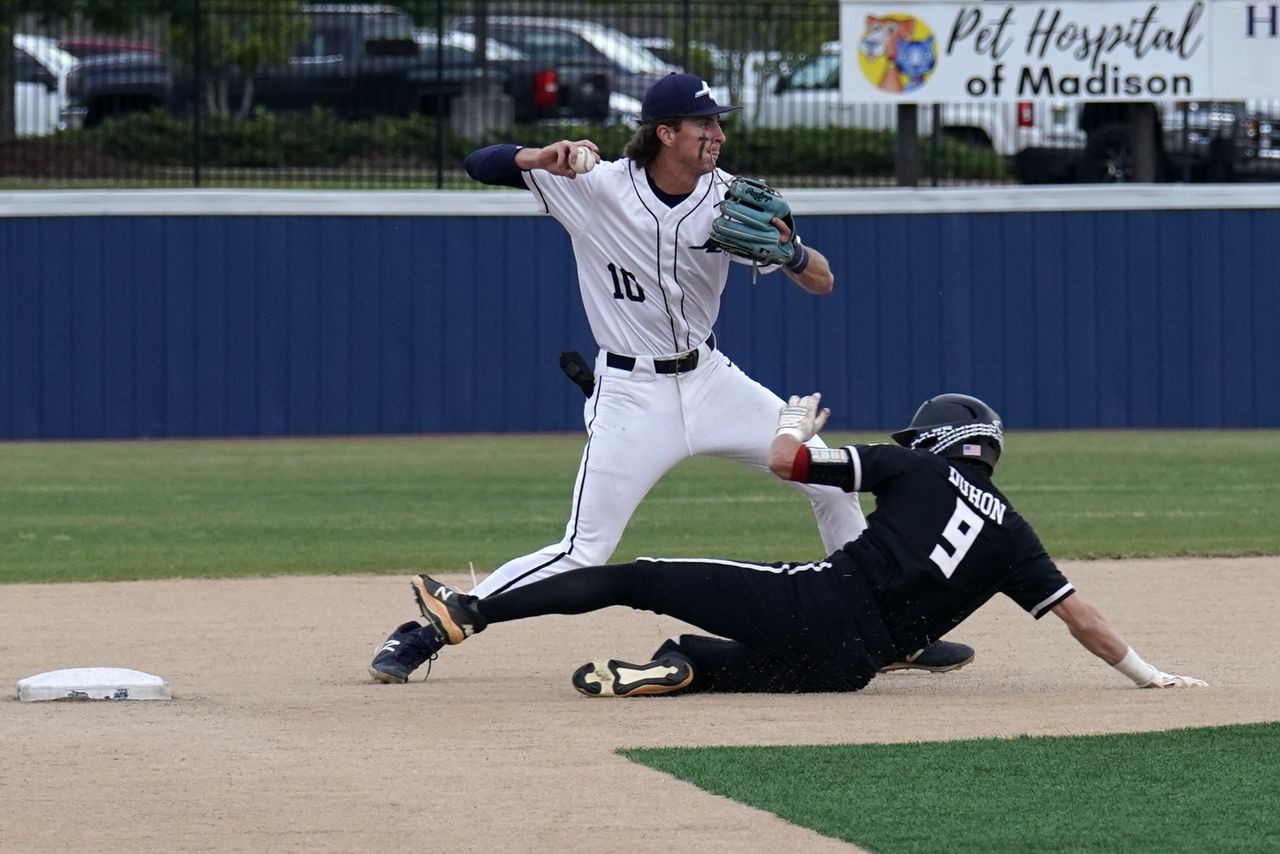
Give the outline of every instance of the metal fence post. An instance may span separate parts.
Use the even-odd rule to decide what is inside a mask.
[[[1159,120],[1154,104],[1139,104],[1129,113],[1128,124],[1129,143],[1133,158],[1133,173],[1132,180],[1139,183],[1152,183],[1157,180],[1161,146],[1159,136]]]
[[[915,104],[898,104],[897,109],[897,131],[895,161],[896,182],[898,186],[916,187],[918,183],[919,172],[918,109]]]
[[[1189,183],[1191,178],[1190,173],[1190,147],[1189,112],[1189,105],[1184,102],[1179,107],[1182,121],[1181,136],[1181,178],[1184,183]]]
[[[203,34],[201,25],[202,9],[200,0],[193,0],[194,17],[193,22],[193,108],[192,173],[194,186],[201,187],[202,145],[202,98],[203,82],[202,78],[203,62],[202,40]]]
[[[436,189],[443,189],[444,179],[445,137],[444,133],[446,102],[441,83],[443,76],[444,0],[435,0],[435,25],[437,37],[436,62],[437,91],[436,102]]]
[[[690,45],[691,23],[691,0],[683,0],[682,10],[683,45],[681,64],[687,70],[690,64]]]
[[[931,104],[931,115],[932,127],[930,145],[930,159],[931,185],[936,188],[939,184],[939,178],[941,170],[941,133],[942,129],[941,110],[941,104]]]

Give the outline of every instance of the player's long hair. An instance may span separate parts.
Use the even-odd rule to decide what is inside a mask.
[[[681,126],[682,118],[671,119],[647,122],[639,126],[624,148],[624,155],[630,159],[639,167],[647,168],[655,161],[664,145],[657,135],[657,128],[663,124],[678,132]]]

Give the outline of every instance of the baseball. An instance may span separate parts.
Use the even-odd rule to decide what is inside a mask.
[[[570,168],[576,173],[580,174],[588,172],[596,165],[599,159],[597,155],[589,147],[582,145],[578,145],[574,155],[570,163]]]

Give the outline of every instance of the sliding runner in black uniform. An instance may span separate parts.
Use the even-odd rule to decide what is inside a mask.
[[[720,637],[686,634],[665,642],[648,662],[599,661],[581,666],[571,680],[579,691],[590,696],[628,696],[696,691],[768,692],[857,691],[892,662],[906,661],[960,623],[997,593],[1005,594],[1036,619],[1053,611],[1081,645],[1143,687],[1205,686],[1199,679],[1165,673],[1144,661],[1076,591],[1051,560],[1033,530],[990,479],[1004,444],[1000,417],[980,399],[951,393],[925,401],[907,428],[892,434],[897,445],[874,444],[824,450],[803,444],[825,424],[830,410],[819,410],[820,394],[792,398],[782,411],[771,451],[771,469],[781,478],[876,494],[876,508],[863,535],[820,562],[760,564],[733,560],[641,558],[629,564],[577,569],[484,599],[467,596],[421,574],[413,583],[423,614],[445,643],[455,644],[493,624],[545,614],[575,614],[619,604],[672,616]]]

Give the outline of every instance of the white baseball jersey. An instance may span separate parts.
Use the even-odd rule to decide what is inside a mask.
[[[701,177],[696,188],[682,203],[670,208],[654,194],[644,171],[627,158],[603,163],[571,180],[536,169],[523,175],[545,210],[563,225],[572,239],[583,303],[596,343],[607,351],[629,355],[667,356],[691,350],[708,338],[716,321],[732,255],[706,245],[711,226],[732,176],[718,169]]]

